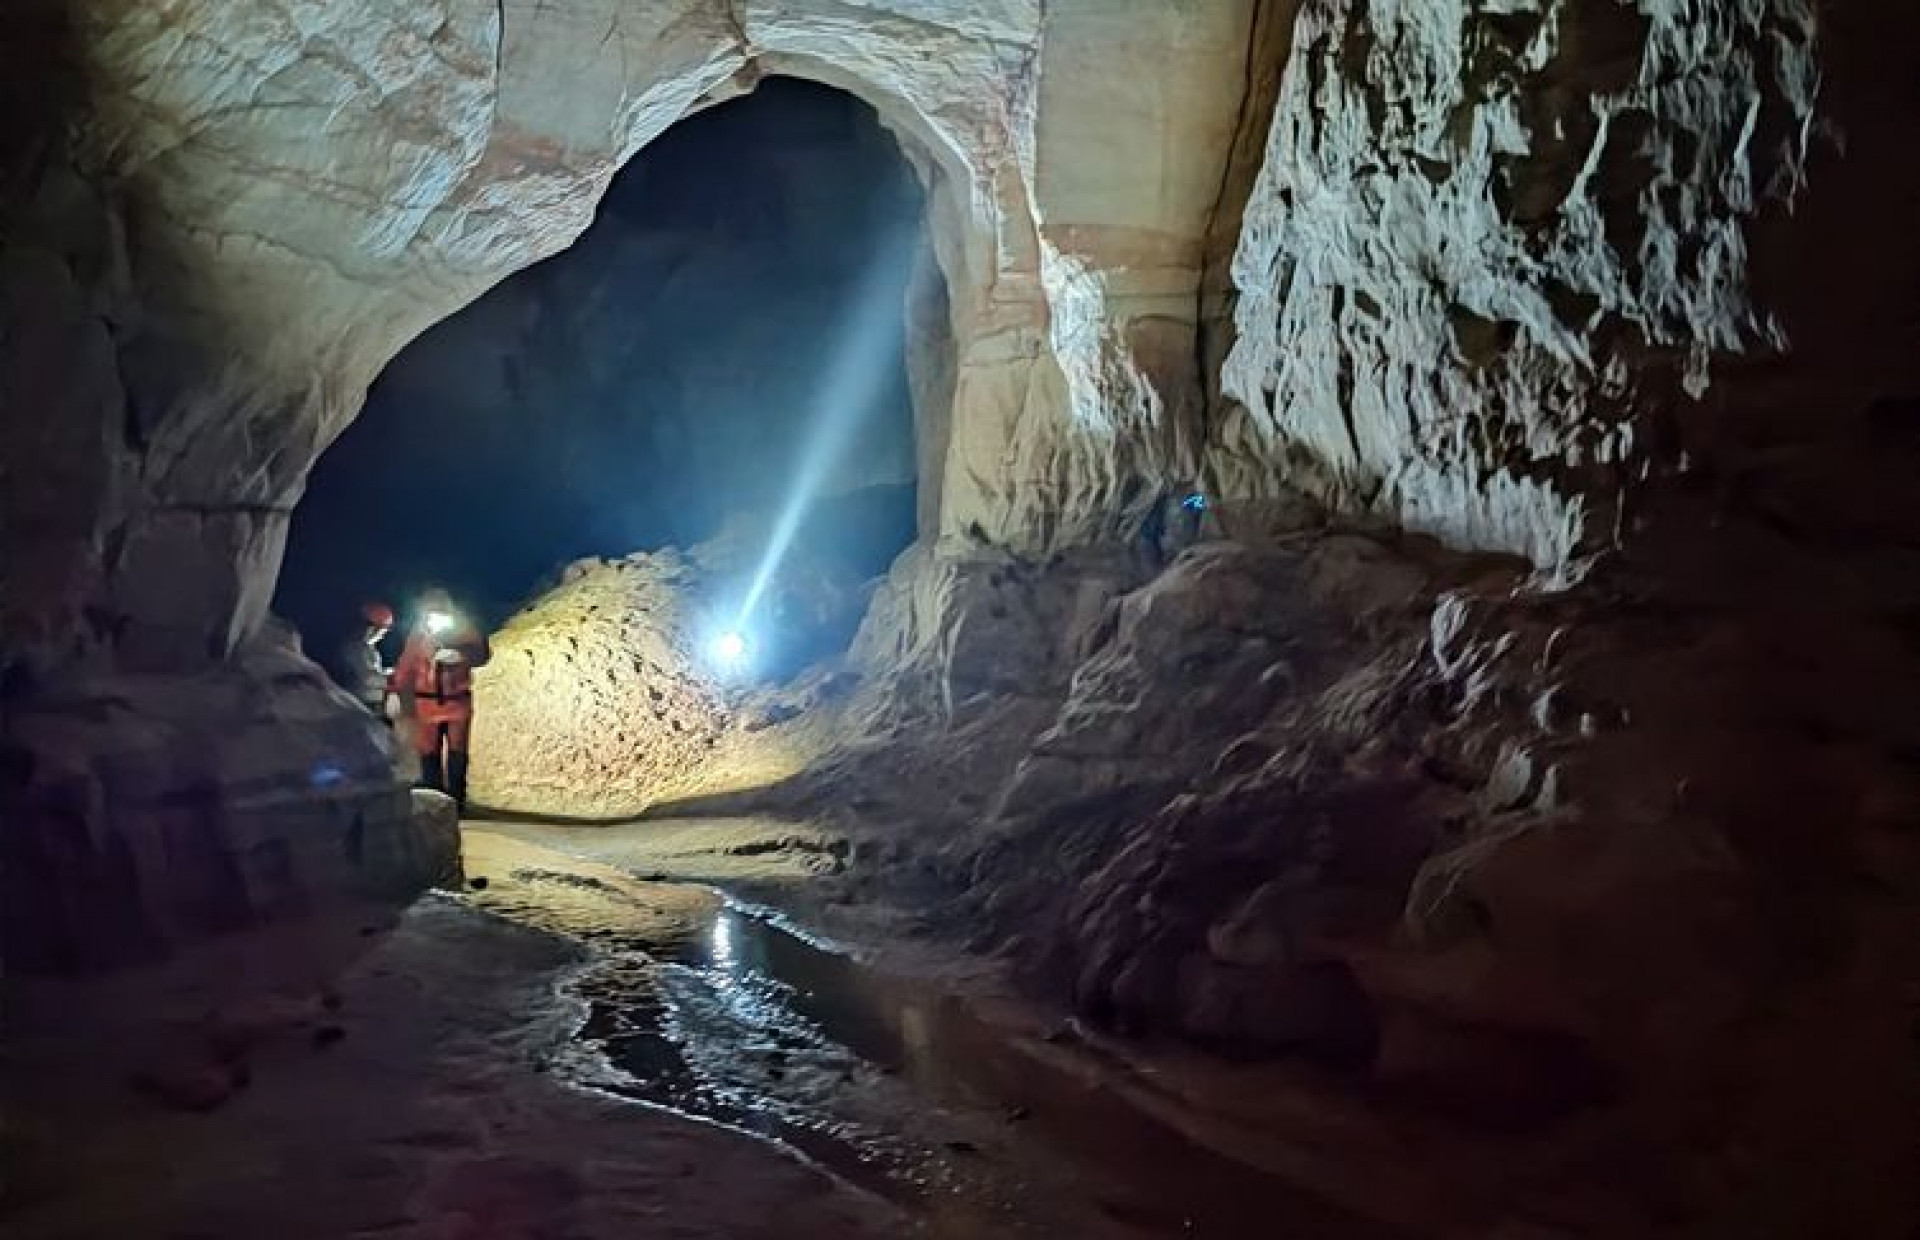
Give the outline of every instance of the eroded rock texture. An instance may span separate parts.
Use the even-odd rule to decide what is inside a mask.
[[[1064,996],[1099,1025],[1150,1040],[1179,1039],[1234,1058],[1310,1067],[1273,1090],[1262,1125],[1316,1150],[1314,1178],[1329,1192],[1409,1224],[1466,1226],[1487,1203],[1549,1202],[1563,1226],[1602,1234],[1767,1218],[1891,1235],[1907,1211],[1917,1078],[1905,1042],[1920,915],[1920,782],[1902,758],[1916,742],[1913,712],[1857,690],[1912,666],[1885,601],[1770,531],[1714,532],[1700,519],[1695,542],[1614,562],[1573,593],[1537,593],[1516,559],[1458,556],[1420,539],[1329,533],[1195,547],[1156,575],[1140,559],[954,564],[945,569],[939,642],[917,650],[898,641],[917,602],[899,578],[870,618],[861,648],[899,651],[849,714],[870,730],[863,743],[813,765],[785,803],[855,809],[856,858],[874,896],[905,883],[925,928],[1006,958],[1038,995]],[[1024,650],[1017,688],[965,656],[975,635]],[[1423,1153],[1386,1170],[1372,1141],[1385,1129],[1404,1133]],[[1806,595],[1772,597],[1768,565],[1795,564]],[[1855,1119],[1845,1138],[1805,1118],[1827,1105]],[[1018,636],[1037,617],[1046,640]]]
[[[70,390],[24,393],[49,414],[14,434],[64,482],[59,497],[8,521],[9,557],[55,575],[8,630],[45,658],[82,612],[99,617],[83,648],[176,663],[222,655],[260,621],[291,502],[313,457],[355,411],[368,381],[409,338],[499,280],[572,242],[619,164],[684,113],[775,72],[814,77],[871,101],[929,182],[934,247],[948,287],[948,323],[933,344],[951,359],[952,384],[923,415],[929,527],[1031,546],[1072,540],[1138,509],[1163,471],[1196,385],[1190,338],[1201,249],[1239,96],[1251,0],[1198,6],[1158,1],[1117,11],[1105,2],[906,5],[692,0],[663,5],[440,0],[405,8],[81,4],[65,24],[70,147],[53,150],[7,250],[10,265],[41,267],[63,313],[35,330],[87,380]],[[42,78],[63,60],[21,48]]]
[[[686,553],[668,549],[612,561],[584,561],[568,567],[559,583],[510,619],[492,639],[493,660],[476,674],[472,798],[488,808],[587,821],[631,818],[657,805],[771,784],[796,774],[822,746],[816,728],[781,727],[824,700],[818,677],[780,688],[750,688],[715,660],[711,643],[737,623],[738,591],[750,574],[749,543],[726,537]],[[837,570],[831,562],[796,557],[771,585],[749,631],[758,645],[749,654],[754,681],[763,685],[846,641],[867,597],[857,578]]]
[[[676,118],[774,71],[820,78],[871,100],[926,178],[945,307],[923,279],[911,313],[926,540],[895,567],[853,651],[864,680],[839,747],[782,792],[874,819],[861,864],[881,895],[909,879],[933,929],[967,933],[1097,1021],[1300,1067],[1272,1109],[1329,1150],[1363,1132],[1399,1137],[1391,1157],[1322,1158],[1324,1189],[1471,1233],[1903,1235],[1919,1092],[1911,1046],[1920,892],[1911,684],[1918,682],[1913,307],[1917,24],[1911,6],[1766,0],[889,4],[448,0],[398,7],[84,4],[66,32],[67,75],[13,112],[69,125],[17,154],[1,255],[7,701],[49,702],[85,668],[170,671],[231,661],[260,626],[284,514],[308,465],[400,343],[504,275],[568,243],[620,161]],[[642,719],[663,652],[593,707],[596,735]],[[115,791],[52,838],[98,838],[124,802]],[[1198,478],[1213,504],[1197,532],[1165,502]],[[106,731],[63,746],[93,770],[115,742]],[[1171,559],[1198,533],[1236,536]]]
[[[270,629],[218,673],[195,677],[154,675],[82,682],[8,703],[0,753],[0,937],[9,967],[66,971],[160,959],[185,939],[348,906],[390,902],[459,876],[459,840],[449,815],[431,803],[415,804],[393,778],[391,740],[282,633]]]
[[[1751,296],[1749,228],[1756,217],[1787,212],[1804,186],[1819,76],[1814,6],[1797,0],[1755,4],[1621,3],[1617,0],[1534,0],[1514,5],[1313,0],[1301,6],[1271,128],[1233,260],[1236,340],[1218,379],[1229,405],[1213,439],[1211,463],[1223,492],[1261,494],[1284,480],[1346,511],[1370,511],[1464,547],[1512,549],[1551,571],[1612,538],[1621,492],[1653,462],[1674,465],[1656,412],[1709,388],[1713,357],[1783,346],[1780,323]]]
[[[490,807],[588,819],[632,816],[653,802],[692,792],[731,720],[724,690],[703,664],[700,591],[694,568],[678,555],[669,553],[610,563],[591,562],[570,568],[563,583],[507,623],[493,639],[494,659],[477,677],[473,798]]]
[[[7,228],[0,240],[0,385],[7,407],[0,433],[0,645],[11,699],[81,676],[200,673],[233,660],[264,622],[290,509],[314,458],[356,411],[369,381],[406,341],[506,276],[564,248],[585,228],[610,177],[632,153],[684,114],[778,72],[818,79],[871,101],[924,177],[945,299],[924,279],[914,318],[925,529],[1032,546],[1068,543],[1122,523],[1149,503],[1197,384],[1186,334],[1223,143],[1234,127],[1251,0],[1196,6],[1166,0],[1119,12],[1104,2],[884,4],[698,0],[636,6],[611,0],[438,0],[416,5],[131,4],[24,0],[5,22]]]

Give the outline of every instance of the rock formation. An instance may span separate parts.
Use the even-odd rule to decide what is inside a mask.
[[[854,447],[834,461],[820,487],[828,495],[881,484],[902,488],[885,560],[912,539],[913,422],[900,341],[911,255],[875,244],[880,231],[912,238],[923,226],[922,191],[896,144],[867,106],[841,91],[789,78],[677,124],[623,169],[600,204],[595,223],[570,249],[506,280],[411,343],[382,373],[357,421],[328,452],[291,519],[287,555],[273,605],[319,650],[337,649],[356,614],[341,602],[364,594],[408,598],[428,579],[454,587],[463,606],[501,620],[555,564],[591,555],[621,557],[637,547],[704,542],[739,508],[777,505],[818,423],[833,409],[855,420]],[[851,330],[846,309],[870,294],[880,322],[872,335]],[[431,493],[422,488],[421,459],[452,452],[459,468],[435,471]]]
[[[778,683],[811,660],[842,647],[857,623],[866,597],[860,581],[825,558],[796,555],[776,574],[748,632],[753,645],[738,675],[715,660],[711,643],[736,624],[741,583],[750,578],[756,544],[734,534],[684,553],[669,549],[613,561],[582,561],[567,568],[559,584],[510,619],[493,638],[493,660],[476,674],[476,715],[471,796],[486,808],[588,821],[631,818],[652,807],[690,798],[768,786],[797,774],[821,747],[825,716],[791,728],[781,726],[814,706],[832,706],[838,693],[817,677],[786,688]]]
[[[281,632],[270,626],[221,668],[191,676],[151,674],[65,683],[7,701],[0,762],[0,931],[10,965],[34,969],[83,969],[159,959],[186,939],[359,901],[373,906],[409,897],[424,886],[459,878],[457,829],[430,797],[416,803],[394,779],[392,741]]]
[[[909,790],[923,829],[865,855],[912,861],[940,887],[929,920],[1009,955],[1032,983],[1121,1028],[1302,1062],[1389,1130],[1438,1121],[1474,1152],[1453,1203],[1481,1230],[1899,1235],[1919,1088],[1910,1043],[1920,908],[1914,618],[1920,611],[1912,297],[1916,14],[1901,6],[1785,0],[1317,0],[953,2],[450,0],[404,6],[63,5],[33,0],[4,34],[62,39],[1,78],[30,141],[6,148],[8,229],[0,240],[0,690],[7,704],[7,846],[44,860],[74,840],[117,840],[83,862],[39,861],[44,903],[83,907],[101,882],[142,908],[186,908],[221,865],[154,866],[187,789],[250,858],[218,906],[260,910],[290,867],[303,890],[352,883],[335,850],[248,851],[326,804],[338,838],[400,852],[405,806],[370,788],[370,818],[316,794],[262,809],[246,790],[262,769],[310,774],[319,749],[373,775],[372,724],[257,650],[285,520],[308,467],[402,343],[504,276],[567,245],[621,161],[687,112],[783,72],[838,85],[873,103],[925,180],[945,306],[923,279],[912,312],[924,537],[882,588],[850,658],[865,677],[835,748],[782,790],[890,814]],[[124,739],[178,712],[193,761],[116,774]],[[717,707],[690,683],[663,718],[691,720],[663,760],[716,733]],[[205,757],[234,697],[271,753]],[[618,569],[595,569],[550,606],[619,595]],[[604,730],[649,712],[628,685],[608,690]],[[154,684],[232,695],[207,704],[139,692]],[[1197,531],[1175,503],[1197,486],[1209,509]]]
[[[1346,511],[1373,511],[1461,546],[1515,550],[1549,571],[1611,540],[1622,491],[1667,449],[1654,411],[1671,409],[1678,389],[1698,398],[1711,382],[1711,357],[1784,344],[1779,319],[1755,302],[1748,279],[1753,221],[1789,212],[1805,186],[1819,74],[1812,6],[1623,4],[1608,0],[1492,6],[1451,0],[1414,9],[1335,0],[1303,4],[1233,263],[1238,299],[1220,385],[1229,405],[1211,444],[1223,492],[1260,494],[1282,479]]]
[[[407,340],[502,278],[570,244],[621,162],[687,112],[781,72],[839,85],[873,104],[924,176],[950,319],[941,333],[922,308],[915,328],[951,361],[952,391],[924,386],[922,494],[930,534],[970,531],[1026,547],[1068,543],[1123,524],[1149,501],[1195,376],[1173,325],[1192,319],[1198,257],[1218,182],[1218,150],[1234,123],[1251,0],[1200,8],[1162,3],[1120,22],[1104,3],[942,7],[772,3],[482,3],[286,12],[193,3],[161,11],[31,0],[7,24],[9,116],[4,334],[0,544],[7,580],[0,629],[11,695],[84,675],[203,673],[234,658],[263,624],[290,510],[314,457],[355,412],[370,379]],[[1152,64],[1157,90],[1132,96],[1113,66]]]
[[[86,644],[175,663],[224,653],[260,621],[288,509],[314,456],[353,414],[369,380],[407,340],[507,275],[570,244],[621,162],[687,112],[777,72],[824,80],[870,101],[929,181],[934,245],[948,289],[956,376],[948,410],[925,414],[939,532],[981,528],[997,540],[1043,546],[1111,527],[1145,502],[1196,381],[1171,325],[1192,320],[1198,259],[1239,97],[1251,0],[1201,7],[1160,2],[1118,21],[1105,3],[989,6],[885,6],[685,0],[640,11],[606,0],[554,5],[444,0],[421,7],[292,15],[192,3],[158,14],[89,4],[63,23],[64,56],[19,54],[43,78],[66,69],[69,142],[47,151],[10,241],[15,264],[40,263],[49,304],[72,312],[35,319],[48,351],[85,361],[86,387],[39,396],[73,411],[58,442],[36,427],[20,446],[59,468],[64,526],[9,524],[9,561],[65,565],[7,630],[37,649],[85,609],[121,620],[124,632]],[[1129,94],[1115,66],[1153,65],[1153,94]],[[147,598],[153,579],[191,575],[195,585]]]

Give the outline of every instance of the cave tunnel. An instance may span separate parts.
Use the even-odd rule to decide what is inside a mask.
[[[1920,556],[1918,5],[1852,0],[1433,0],[328,0],[11,0],[0,37],[0,1232],[10,1240],[140,1237],[1001,1238],[1912,1237],[1920,1182]],[[474,629],[415,661],[413,703],[349,692],[362,603],[383,599],[421,641],[432,586]],[[437,699],[470,699],[471,783],[410,763]]]
[[[563,253],[509,278],[414,341],[377,378],[359,415],[320,461],[295,512],[275,603],[324,662],[358,636],[361,600],[391,600],[405,618],[423,589],[443,587],[484,626],[497,625],[575,560],[702,544],[726,535],[744,552],[765,547],[785,508],[799,509],[790,554],[862,581],[879,575],[914,536],[916,457],[905,344],[909,297],[944,297],[924,237],[924,191],[872,108],[839,89],[793,78],[768,78],[747,95],[702,109],[647,145],[613,178],[590,228]],[[781,645],[759,670],[792,672],[851,637],[845,616],[824,632],[765,631]]]

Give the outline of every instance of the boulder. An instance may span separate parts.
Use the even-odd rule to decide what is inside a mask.
[[[196,675],[118,675],[54,689],[19,686],[6,698],[0,784],[1,941],[9,967],[62,972],[158,959],[194,937],[302,917],[360,901],[402,903],[457,866],[458,840],[443,824],[422,830],[405,787],[393,775],[392,742],[385,728],[306,660],[286,632],[271,629],[218,672]]]

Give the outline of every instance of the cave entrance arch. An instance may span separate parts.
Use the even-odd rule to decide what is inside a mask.
[[[815,79],[754,76],[746,89],[693,110],[629,159],[598,202],[595,223],[561,253],[521,270],[427,331],[389,362],[359,416],[317,464],[294,520],[276,602],[322,658],[351,640],[360,598],[412,599],[428,582],[448,585],[489,621],[500,621],[566,561],[723,540],[737,557],[765,547],[798,516],[797,549],[870,578],[931,523],[937,504],[937,471],[953,380],[950,313],[928,207],[941,175],[863,99]]]

